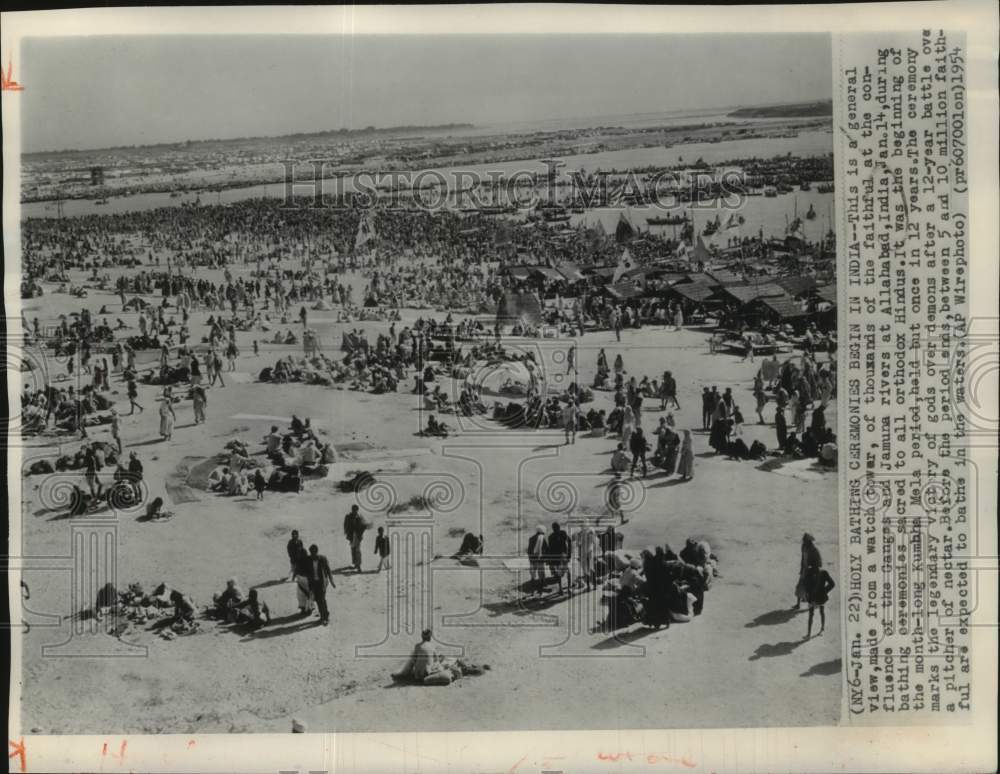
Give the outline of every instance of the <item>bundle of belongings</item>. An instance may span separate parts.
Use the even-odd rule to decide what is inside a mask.
[[[99,590],[92,614],[98,619],[109,621],[108,632],[119,638],[135,625],[153,622],[153,627],[166,639],[172,639],[177,635],[186,635],[198,631],[199,623],[195,618],[198,611],[193,600],[186,593],[171,589],[164,583],[160,583],[151,592],[146,593],[142,583],[130,583],[125,591],[117,591],[112,583],[107,583]]]

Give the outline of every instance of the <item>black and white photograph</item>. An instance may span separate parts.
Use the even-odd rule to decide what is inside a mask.
[[[904,316],[940,312],[940,337],[965,320],[963,266],[964,200],[937,197],[948,231],[921,231],[916,182],[947,183],[939,165],[918,179],[918,155],[951,154],[962,190],[960,34],[914,32],[914,48],[870,48],[878,66],[851,68],[839,38],[815,28],[656,33],[465,33],[223,34],[217,26],[159,35],[154,23],[138,32],[21,35],[2,61],[6,179],[4,248],[10,420],[11,595],[16,613],[10,756],[30,771],[30,736],[101,735],[100,766],[126,768],[139,738],[212,735],[736,729],[820,729],[857,715],[932,708],[936,681],[963,697],[962,665],[923,679],[924,634],[933,660],[944,618],[972,608],[934,608],[938,563],[985,551],[949,513],[976,484],[958,461],[934,479],[897,472],[945,442],[920,434],[921,411],[951,419],[950,404],[916,380],[948,378],[933,342],[903,341]],[[916,119],[918,93],[931,100],[934,56],[949,87],[948,140],[910,130],[877,146],[880,121]],[[708,772],[696,754],[645,750],[646,763]],[[860,699],[863,661],[891,672],[885,692]],[[946,268],[921,291],[907,273],[929,256]],[[561,770],[556,746],[549,761],[509,754],[513,770]],[[625,747],[596,757],[600,771],[634,754]],[[928,523],[960,530],[925,547]],[[940,655],[967,665],[963,638]],[[913,635],[919,662],[890,638]]]
[[[25,41],[21,192],[22,316],[32,358],[22,397],[25,446],[22,525],[30,553],[60,554],[76,522],[96,552],[66,573],[24,572],[33,607],[60,617],[25,634],[23,725],[50,733],[436,730],[491,729],[830,724],[840,712],[836,479],[837,349],[830,52],[828,35],[682,37],[265,38],[207,37],[41,39]]]

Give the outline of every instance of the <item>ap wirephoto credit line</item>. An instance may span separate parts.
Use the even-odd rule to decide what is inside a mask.
[[[8,467],[12,768],[35,770],[467,771],[744,770],[988,770],[995,760],[997,386],[996,233],[996,96],[996,8],[973,2],[868,7],[837,20],[815,8],[709,9],[508,6],[328,9],[134,9],[3,15],[4,236]]]

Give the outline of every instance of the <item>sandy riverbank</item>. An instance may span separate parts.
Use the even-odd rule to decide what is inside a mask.
[[[708,539],[719,557],[721,576],[706,597],[705,612],[693,622],[654,632],[637,627],[614,639],[605,634],[575,634],[563,650],[538,650],[567,640],[569,604],[565,599],[526,607],[518,603],[517,576],[507,570],[472,571],[449,559],[465,530],[483,532],[488,553],[512,555],[536,524],[553,521],[548,487],[556,480],[572,481],[578,514],[601,514],[612,439],[580,438],[574,446],[562,446],[561,434],[515,434],[486,421],[445,442],[416,437],[423,414],[410,394],[371,395],[298,384],[280,386],[254,383],[255,374],[274,357],[253,358],[249,334],[238,334],[241,357],[225,388],[210,390],[207,424],[193,427],[190,402],[180,404],[173,440],[158,440],[154,387],[140,390],[146,413],[124,418],[123,442],[141,455],[152,495],[164,496],[176,517],[162,524],[139,521],[135,511],[118,518],[120,585],[138,579],[149,587],[162,580],[205,605],[231,575],[260,588],[277,621],[252,634],[207,621],[199,634],[166,641],[145,630],[130,638],[149,649],[145,658],[62,659],[41,656],[41,647],[66,640],[70,623],[22,634],[24,673],[22,718],[25,730],[49,733],[288,731],[292,716],[306,722],[310,731],[475,729],[486,706],[494,729],[819,725],[834,722],[840,711],[839,605],[834,591],[824,635],[805,642],[805,614],[789,610],[799,562],[798,540],[805,530],[815,535],[835,578],[837,559],[836,472],[819,472],[805,461],[780,465],[729,461],[711,455],[706,434],[695,433],[695,479],[685,484],[655,473],[643,482],[644,500],[624,529],[627,550],[667,541],[678,550],[688,535]],[[465,656],[492,669],[446,688],[396,687],[388,677],[398,660],[356,650],[386,638],[388,599],[414,580],[370,573],[337,575],[329,629],[298,618],[284,551],[290,529],[319,544],[335,568],[347,564],[348,550],[340,525],[355,496],[338,492],[334,477],[308,482],[302,495],[268,493],[263,501],[199,492],[197,502],[172,503],[165,483],[193,460],[210,456],[233,436],[257,440],[276,417],[307,416],[356,462],[393,469],[380,476],[406,500],[436,477],[460,482],[461,502],[446,513],[434,513],[432,623],[440,641],[463,648]],[[589,334],[578,343],[581,381],[591,380],[598,348],[623,355],[630,373],[655,377],[669,368],[677,378],[682,411],[674,412],[678,428],[699,428],[701,386],[731,387],[749,422],[753,421],[750,387],[756,367],[727,354],[709,354],[705,331],[626,331],[619,345],[611,332]],[[46,507],[30,477],[23,491],[22,533],[27,556],[69,554],[70,521]],[[71,616],[68,574],[28,571],[33,610]],[[84,304],[95,310],[106,302],[117,318],[117,297],[92,291],[85,301],[51,293],[26,303],[28,318],[52,319]],[[744,436],[774,446],[774,427],[747,424]],[[366,570],[374,569],[371,531],[365,541]],[[128,408],[122,383],[114,380],[119,411]],[[194,313],[192,331],[199,338],[207,312]],[[327,344],[339,344],[339,328],[331,323]],[[644,428],[654,427],[658,412],[644,412]],[[385,524],[385,513],[368,511],[375,526]],[[597,404],[610,408],[610,395],[598,393]],[[354,323],[372,334],[381,325]],[[66,438],[64,448],[77,449],[79,441]]]

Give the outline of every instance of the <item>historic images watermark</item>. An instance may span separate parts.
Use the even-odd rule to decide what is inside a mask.
[[[735,165],[712,166],[700,160],[684,170],[662,168],[640,173],[631,169],[620,172],[561,171],[558,160],[547,159],[534,168],[476,170],[472,169],[401,171],[343,171],[334,162],[315,160],[305,164],[289,161],[282,162],[285,208],[371,208],[406,209],[432,212],[447,208],[491,214],[502,214],[559,208],[567,202],[584,208],[644,205],[658,211],[675,212],[692,209],[713,210],[737,210],[743,205],[750,185],[756,181]]]

